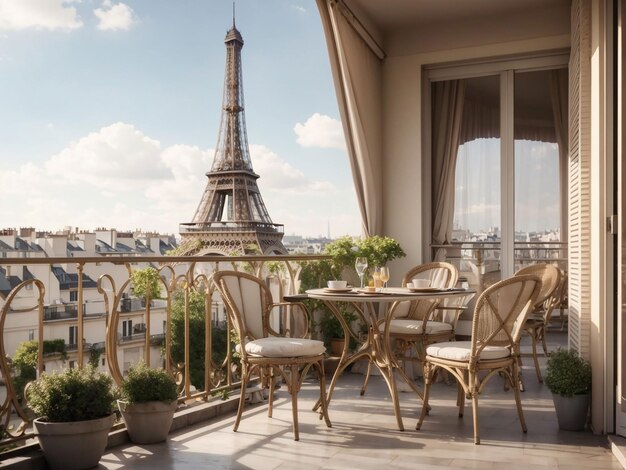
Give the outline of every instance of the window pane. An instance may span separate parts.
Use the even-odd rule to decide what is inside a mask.
[[[470,285],[480,291],[485,287],[500,279],[501,199],[500,176],[501,143],[500,134],[500,82],[499,75],[464,79],[465,93],[460,144],[457,155],[455,185],[454,228],[452,239],[456,241],[471,242],[472,249],[461,250],[460,274],[468,279]]]
[[[515,212],[516,270],[530,263],[547,261],[565,257],[559,248],[560,234],[561,208],[559,166],[559,152],[554,121],[553,103],[551,89],[551,71],[523,72],[515,75],[514,119],[515,125]]]

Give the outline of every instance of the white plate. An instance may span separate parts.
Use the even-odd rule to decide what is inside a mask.
[[[325,288],[324,289],[325,292],[334,293],[347,293],[352,291],[352,289],[351,287],[347,288],[327,288],[329,287]]]

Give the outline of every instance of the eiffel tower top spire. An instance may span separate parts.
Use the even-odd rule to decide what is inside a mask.
[[[226,248],[213,249],[231,254],[235,252],[246,253],[250,245],[256,245],[262,253],[287,253],[282,243],[283,226],[273,223],[265,206],[256,182],[259,177],[253,170],[248,144],[245,119],[241,59],[241,53],[244,43],[242,36],[235,26],[235,12],[233,3],[233,26],[227,33],[224,41],[226,48],[226,65],[221,119],[214,159],[210,171],[206,173],[208,180],[205,191],[191,223],[181,225],[181,237],[198,239],[207,247],[219,239],[220,243],[230,245]],[[233,249],[233,243],[238,244],[239,248]]]

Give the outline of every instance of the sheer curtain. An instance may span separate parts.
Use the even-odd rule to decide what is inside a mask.
[[[569,143],[568,98],[568,69],[551,70],[550,86],[552,105],[554,117],[555,136],[559,151],[559,163],[561,187],[561,225],[560,229],[561,241],[567,241],[568,238],[567,233],[567,195]]]
[[[433,199],[433,226],[432,243],[436,245],[450,244],[453,225],[455,190],[455,180],[457,153],[460,142],[464,106],[465,84],[459,80],[436,82],[434,86],[433,109],[432,175]],[[437,249],[434,259],[437,261],[446,260],[446,249]]]
[[[333,0],[316,0],[319,10],[327,42],[335,86],[357,197],[362,218],[363,236],[382,235],[383,226],[382,205],[382,127],[381,123],[382,103],[381,97],[382,77],[382,62],[356,31],[346,17],[347,12],[341,2]]]

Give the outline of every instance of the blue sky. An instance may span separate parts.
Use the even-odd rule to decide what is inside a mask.
[[[223,89],[225,58],[224,37],[232,22],[232,2],[228,0],[81,0],[0,0],[0,187],[4,188],[0,206],[1,227],[34,226],[39,229],[115,227],[120,230],[139,228],[177,234],[179,222],[189,222],[202,195],[217,138]],[[284,224],[286,234],[325,235],[330,224],[330,235],[359,234],[360,220],[342,134],[322,28],[315,3],[309,0],[238,0],[236,23],[244,38],[243,73],[247,128],[253,163],[266,205],[274,222]]]

